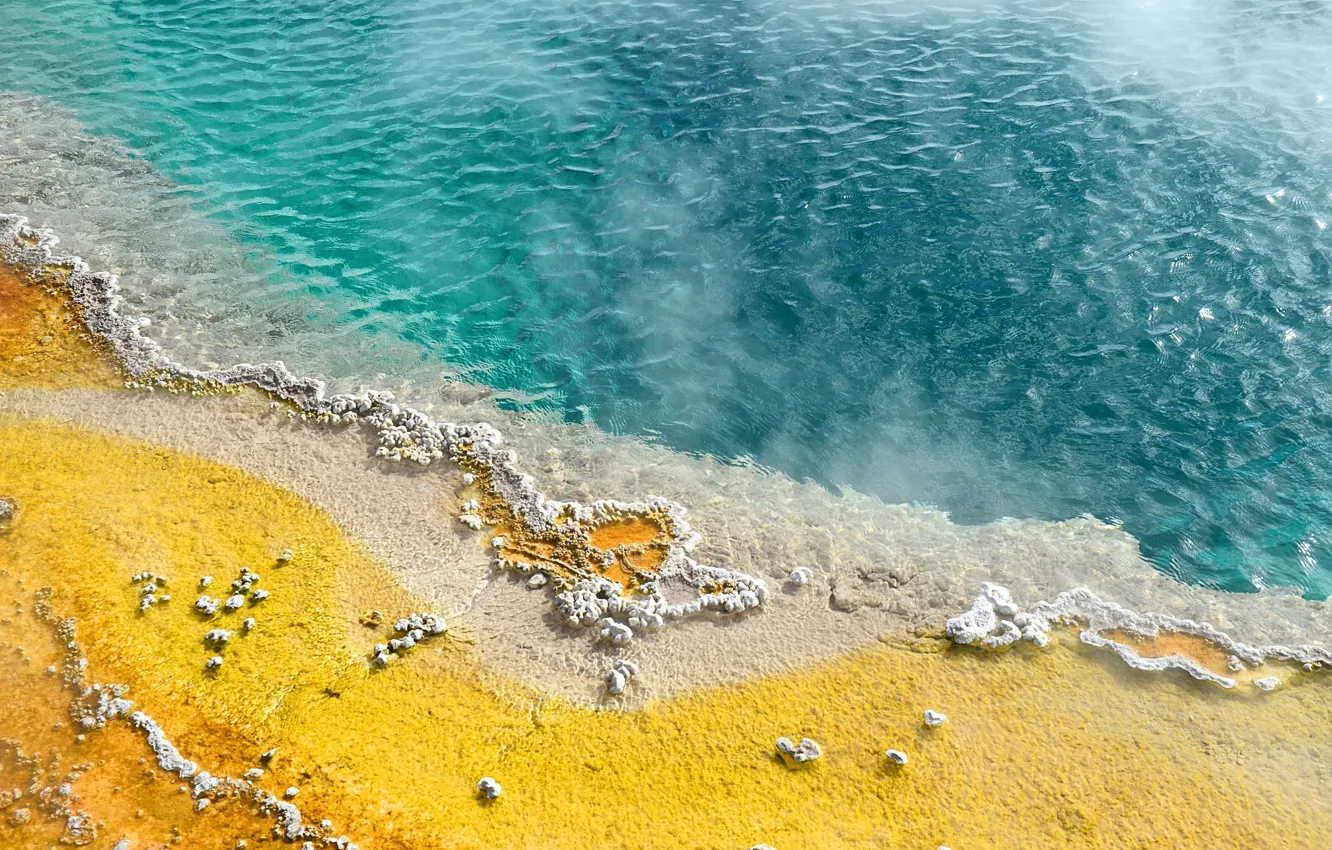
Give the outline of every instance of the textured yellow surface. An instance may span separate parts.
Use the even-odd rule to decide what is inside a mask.
[[[62,282],[68,270],[53,267],[44,270],[40,281],[0,262],[0,390],[21,386],[38,386],[56,388],[108,388],[121,386],[123,379],[116,368],[85,338],[82,324],[76,319],[61,290]]]
[[[1284,687],[1272,694],[1228,692],[1178,676],[1138,673],[1063,636],[1050,647],[1002,653],[887,645],[786,676],[702,691],[629,714],[576,709],[480,672],[463,629],[415,649],[381,672],[367,665],[371,644],[387,640],[387,626],[368,628],[358,621],[367,610],[381,610],[387,621],[424,606],[410,598],[317,510],[285,491],[223,466],[137,443],[55,425],[0,418],[0,492],[20,500],[19,520],[0,540],[0,566],[28,583],[54,585],[56,609],[77,617],[93,680],[130,683],[130,697],[160,721],[185,755],[211,771],[238,775],[271,746],[281,748],[263,784],[274,792],[295,784],[308,819],[327,818],[364,847],[544,847],[745,848],[762,841],[782,850],[815,847],[1148,847],[1189,848],[1323,846],[1332,831],[1332,692],[1320,678],[1283,670]],[[270,600],[206,619],[191,608],[201,591],[222,598],[243,565],[259,573]],[[230,847],[235,838],[224,805],[200,814],[174,813],[191,847]],[[795,770],[781,764],[772,746],[778,735],[815,737],[824,747],[823,759]],[[172,601],[140,614],[133,574],[146,570],[167,575]],[[203,632],[217,625],[238,629],[217,675],[205,674]],[[24,712],[27,695],[0,680],[0,715]],[[478,801],[474,782],[487,774],[505,787],[495,803]],[[931,731],[920,722],[926,707],[948,713],[949,724]],[[898,769],[882,756],[888,746],[907,751],[911,763]],[[104,809],[141,805],[120,794],[101,797]],[[238,631],[244,616],[258,620],[253,634]],[[275,556],[289,547],[294,560],[279,568]],[[213,587],[200,591],[201,575],[214,576]]]
[[[62,807],[92,815],[92,828],[81,837],[92,838],[92,847],[109,847],[126,838],[138,849],[168,846],[178,834],[184,846],[234,847],[238,839],[254,840],[267,833],[268,820],[229,804],[224,818],[195,816],[191,795],[180,792],[180,779],[156,768],[141,735],[125,723],[114,723],[92,734],[71,722],[70,705],[74,693],[59,675],[67,652],[57,641],[53,625],[36,617],[34,583],[20,579],[7,569],[0,569],[0,705],[4,708],[0,740],[0,787],[11,793],[0,792],[0,848],[47,848],[76,842],[77,835],[67,831],[68,819],[53,810]],[[68,783],[72,791],[68,796],[41,792]],[[22,795],[12,800],[12,789],[19,789]]]

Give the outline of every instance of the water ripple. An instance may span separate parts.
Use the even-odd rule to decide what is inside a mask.
[[[1332,591],[1332,423],[1329,156],[1332,22],[1324,5],[1303,0],[1140,3],[958,0],[941,8],[904,0],[605,1],[407,0],[387,6],[363,2],[60,0],[0,8],[1,89],[53,96],[96,132],[117,136],[178,184],[153,183],[155,230],[183,233],[191,209],[237,234],[245,257],[220,272],[211,249],[132,281],[162,340],[212,355],[294,345],[304,370],[347,376],[430,364],[513,391],[513,403],[624,432],[654,435],[681,449],[758,460],[803,478],[946,508],[964,522],[1013,515],[1055,519],[1088,512],[1124,523],[1165,570],[1234,588],[1292,583],[1320,596]],[[0,198],[10,208],[57,209],[64,190],[36,174],[59,146],[19,135],[0,154]]]

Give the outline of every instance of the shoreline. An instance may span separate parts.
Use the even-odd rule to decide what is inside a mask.
[[[1218,687],[1228,659],[1217,648],[1243,629],[1301,635],[1325,626],[1326,605],[1270,593],[1243,597],[1171,582],[1140,559],[1129,535],[1089,519],[957,527],[937,512],[830,495],[785,478],[595,439],[571,447],[560,429],[539,424],[509,432],[546,490],[576,499],[594,487],[630,506],[642,491],[683,498],[713,490],[694,516],[699,556],[767,579],[773,588],[760,607],[735,614],[683,618],[619,646],[562,623],[550,588],[529,589],[522,571],[495,569],[489,530],[476,531],[456,519],[477,485],[418,463],[384,460],[363,422],[334,424],[273,401],[254,387],[227,391],[168,382],[156,389],[11,387],[0,394],[5,476],[17,500],[17,522],[0,537],[21,575],[54,585],[61,616],[77,615],[93,679],[119,682],[181,756],[220,776],[244,777],[266,750],[282,748],[264,783],[298,789],[300,809],[311,822],[327,817],[366,848],[410,847],[445,835],[458,846],[683,847],[807,846],[1003,846],[1008,841],[1090,847],[1100,829],[1133,836],[1144,846],[1207,847],[1222,839],[1326,835],[1324,763],[1329,705],[1324,677],[1279,660],[1229,676],[1244,687]],[[390,621],[423,605],[447,617],[450,632],[380,669],[373,664],[371,608]],[[256,565],[273,597],[250,603],[258,628],[240,627],[241,612],[199,613],[191,603],[201,572],[226,578]],[[201,807],[187,785],[153,821],[208,837],[242,807],[272,822],[269,797],[240,794]],[[771,741],[786,736],[816,740],[825,754],[816,764],[791,768],[776,757]],[[145,610],[137,576],[147,567],[180,599]],[[640,671],[620,696],[608,694],[601,673],[617,659],[631,659]],[[791,561],[817,566],[809,586],[780,584]],[[502,782],[504,797],[487,803],[475,790],[480,775]],[[1198,611],[1230,629],[1194,641]],[[1106,600],[1129,596],[1162,614],[1141,617]],[[92,793],[79,811],[126,813]],[[226,649],[203,630],[237,625]],[[921,724],[926,707],[950,716],[941,729]],[[130,727],[118,721],[88,738],[110,741]],[[884,746],[910,755],[909,766],[884,761]],[[1276,669],[1282,679],[1271,694],[1255,682]],[[608,528],[590,516],[589,536]],[[226,666],[204,669],[210,653]]]
[[[378,436],[380,445],[363,466],[423,468],[448,458],[470,478],[481,473],[490,504],[486,518],[460,516],[475,529],[498,527],[510,515],[538,537],[563,534],[567,526],[587,526],[582,539],[600,523],[663,512],[662,531],[669,534],[661,565],[647,575],[647,598],[635,598],[622,583],[612,583],[587,569],[563,575],[548,569],[555,590],[553,606],[569,627],[595,626],[604,640],[610,632],[650,631],[646,641],[603,640],[550,660],[547,646],[533,653],[526,635],[509,635],[511,613],[529,606],[531,593],[517,595],[496,571],[532,572],[533,566],[499,548],[490,569],[476,567],[490,558],[479,548],[470,556],[465,546],[434,553],[432,579],[413,582],[415,589],[461,613],[476,608],[481,633],[500,638],[486,642],[498,668],[528,681],[535,669],[547,669],[535,680],[568,698],[597,699],[585,688],[558,685],[563,672],[571,668],[589,672],[583,658],[600,656],[603,667],[619,656],[674,670],[671,655],[689,658],[700,672],[668,677],[681,684],[668,686],[658,695],[669,695],[699,683],[729,680],[744,670],[788,669],[909,631],[943,631],[944,620],[966,610],[963,601],[949,602],[947,592],[907,601],[901,591],[918,589],[923,570],[872,562],[841,571],[829,563],[827,607],[799,605],[776,627],[747,613],[774,600],[790,601],[818,592],[793,593],[789,584],[770,594],[766,580],[779,579],[805,559],[762,564],[763,573],[703,565],[690,554],[706,540],[684,520],[684,508],[676,499],[568,501],[548,500],[529,475],[519,470],[516,453],[499,447],[503,439],[493,427],[441,424],[410,408],[399,408],[388,394],[326,395],[321,380],[297,376],[279,362],[200,371],[172,361],[156,343],[140,334],[141,320],[119,315],[121,301],[115,276],[90,270],[79,258],[56,256],[57,237],[29,229],[20,216],[0,216],[0,258],[29,271],[58,267],[70,270],[64,286],[84,325],[126,371],[129,389],[166,389],[158,395],[209,395],[247,387],[292,405],[298,420],[310,420],[311,440],[278,449],[258,473],[287,486],[275,469],[290,465],[291,456],[311,456],[314,444],[341,432],[355,435],[339,450],[351,459],[368,432]],[[1251,665],[1267,654],[1301,663],[1323,663],[1332,656],[1307,641],[1332,633],[1332,618],[1325,603],[1294,601],[1274,593],[1252,595],[1246,607],[1243,596],[1175,583],[1138,559],[1137,578],[1156,575],[1155,590],[1166,604],[1155,608],[1070,577],[1026,588],[1003,569],[985,569],[985,553],[934,566],[934,572],[962,567],[969,578],[953,576],[952,593],[970,602],[983,581],[996,583],[1029,600],[1053,599],[1065,590],[1112,602],[1111,608],[1142,613],[1136,620],[1095,604],[1076,612],[1080,621],[1114,623],[1115,628],[1088,628],[1083,639],[1109,648],[1131,665],[1149,669],[1169,663],[1140,656],[1132,646],[1100,635],[1126,624],[1144,640],[1156,639],[1158,629],[1190,634],[1231,648]],[[954,526],[938,512],[921,511],[916,518],[936,532],[951,532],[965,554],[967,537],[996,541],[1021,529],[1079,529],[1089,536],[1080,554],[1091,557],[1084,572],[1100,578],[1136,556],[1136,545],[1128,535],[1086,519],[1054,524],[1012,521],[971,528]],[[449,539],[436,528],[454,520],[449,508],[430,512],[423,503],[447,503],[451,499],[440,490],[397,497],[400,505],[414,499],[416,539]],[[182,450],[208,455],[209,438],[173,441],[165,436],[176,413],[161,408],[124,432],[166,442]],[[1241,608],[1284,610],[1294,627],[1234,635],[1224,616],[1211,625],[1218,608],[1251,624],[1256,617]],[[359,524],[335,506],[331,511],[368,539],[396,537],[396,514]],[[744,477],[809,493],[810,486],[717,464],[714,473],[731,472],[729,485]],[[701,602],[711,606],[717,618],[741,617],[727,629],[684,628],[684,621],[703,612]],[[376,552],[401,575],[411,577],[413,550],[385,546]],[[84,422],[135,419],[126,407],[113,416],[97,408],[101,395],[84,396]],[[663,586],[674,580],[694,589],[697,601],[668,600]],[[63,403],[43,407],[31,396],[18,408],[28,415],[62,415]],[[353,487],[364,492],[382,491],[390,471]],[[1183,656],[1172,664],[1207,679],[1200,665]],[[337,485],[325,482],[326,492],[315,502],[331,506]],[[543,615],[541,626],[555,637],[563,627]],[[206,434],[206,423],[197,418],[184,433]],[[691,633],[677,642],[661,637],[674,628]],[[456,489],[450,498],[465,507],[473,503]],[[740,644],[755,642],[770,648],[747,653]],[[1118,543],[1117,557],[1104,558],[1106,543]],[[775,651],[784,659],[776,669],[766,658]],[[910,513],[905,506],[882,506],[883,512]],[[456,570],[459,559],[472,561],[471,569]],[[856,637],[846,641],[838,633],[844,628]],[[709,646],[717,634],[723,635],[720,646]],[[1063,558],[1077,560],[1072,546]],[[856,619],[844,615],[872,611]],[[555,640],[566,651],[570,642]]]

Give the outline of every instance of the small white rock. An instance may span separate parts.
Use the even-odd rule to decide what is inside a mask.
[[[471,473],[465,473],[461,476],[463,485],[472,485],[475,481],[475,475]]]
[[[482,778],[477,784],[478,791],[486,798],[492,800],[496,799],[502,793],[502,789],[499,783],[492,778],[487,776]]]
[[[906,765],[908,762],[908,756],[903,752],[893,749],[889,749],[884,754],[892,761],[898,765]]]
[[[237,594],[228,598],[224,607],[229,611],[239,610],[244,605],[245,599],[242,595]]]
[[[810,738],[802,738],[798,745],[793,743],[789,738],[781,737],[776,740],[776,747],[780,753],[798,763],[802,763],[815,760],[822,756],[822,750],[819,744]]]
[[[200,582],[200,587],[208,587],[213,581],[213,576],[205,576],[201,577]]]
[[[256,622],[255,618],[251,617],[247,618],[243,621],[243,628],[247,631],[252,630],[256,626]]]
[[[1253,685],[1264,691],[1272,691],[1282,683],[1277,677],[1270,676],[1255,680]]]
[[[538,589],[545,586],[548,580],[546,574],[538,572],[532,575],[527,582],[527,586],[532,589]]]
[[[924,713],[924,721],[926,726],[931,727],[938,727],[946,723],[948,719],[947,715],[927,708]]]
[[[286,788],[285,795],[288,799],[293,798],[299,794],[299,789],[294,786]]]
[[[213,656],[206,661],[206,669],[213,670],[220,668],[224,662],[222,657],[218,656]]]
[[[810,583],[813,578],[813,571],[808,567],[800,566],[793,569],[788,576],[788,581],[793,584],[799,586],[804,586]]]

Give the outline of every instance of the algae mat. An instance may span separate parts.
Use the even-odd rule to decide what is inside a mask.
[[[102,355],[77,316],[62,285],[70,270],[52,267],[35,276],[0,262],[0,391],[21,386],[41,386],[51,388],[119,388],[124,380],[111,358]]]
[[[98,844],[129,837],[140,846],[234,847],[239,830],[265,831],[239,801],[224,801],[196,814],[170,775],[140,776],[136,786],[97,777],[143,773],[148,752],[112,726],[76,741],[73,729],[43,725],[59,705],[47,688],[25,685],[43,664],[39,649],[14,649],[37,586],[52,585],[56,611],[76,618],[92,681],[126,683],[137,706],[157,719],[184,754],[212,772],[239,776],[273,746],[279,749],[260,784],[274,792],[296,786],[307,821],[326,818],[363,847],[650,847],[745,848],[761,841],[776,847],[1172,847],[1316,846],[1332,832],[1332,693],[1317,677],[1295,678],[1277,693],[1230,693],[1180,677],[1141,673],[1085,651],[1068,635],[1045,649],[986,654],[925,640],[913,647],[887,645],[793,674],[694,693],[632,713],[579,709],[483,674],[464,633],[456,630],[378,671],[367,660],[387,630],[360,622],[366,610],[381,610],[389,621],[422,607],[315,508],[278,488],[223,465],[52,423],[0,418],[0,490],[20,504],[18,518],[0,539],[0,562],[16,596],[0,630],[3,713],[18,747],[96,762],[72,786],[103,825]],[[269,600],[208,617],[192,607],[205,574],[225,588],[244,567],[259,573]],[[780,735],[813,737],[825,747],[823,759],[795,770],[777,760],[772,741]],[[172,599],[140,612],[141,586],[130,578],[146,570],[166,577]],[[0,829],[3,847],[51,847],[50,832],[6,822]],[[474,783],[485,774],[500,780],[505,794],[491,804],[478,799]],[[236,632],[224,648],[207,646],[203,632],[221,626]],[[919,720],[927,707],[948,713],[949,724],[929,730]],[[900,769],[882,757],[887,746],[904,750],[911,761]],[[203,662],[217,651],[226,664],[209,674]]]

